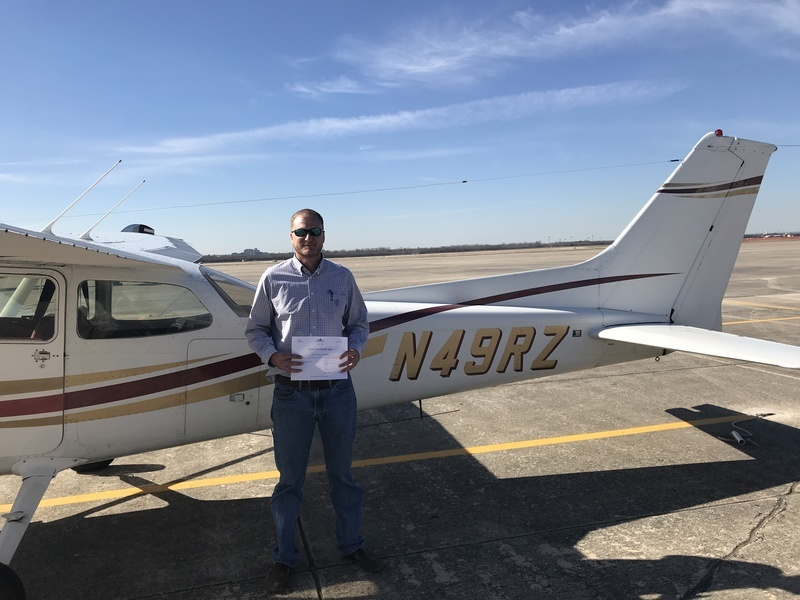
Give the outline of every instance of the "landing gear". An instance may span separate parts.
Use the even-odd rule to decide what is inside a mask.
[[[26,600],[26,595],[22,582],[9,566],[15,552],[35,512],[53,477],[59,472],[75,464],[75,459],[37,457],[20,461],[12,466],[12,472],[22,478],[22,483],[9,513],[1,515],[6,521],[0,530],[0,599],[5,600]]]
[[[22,582],[13,570],[6,564],[0,562],[0,597],[4,600],[26,600],[26,594]]]

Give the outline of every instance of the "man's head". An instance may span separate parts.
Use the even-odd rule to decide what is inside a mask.
[[[301,209],[291,217],[290,226],[290,236],[295,255],[309,270],[315,270],[321,260],[321,253],[325,239],[323,218],[319,213],[311,209]]]

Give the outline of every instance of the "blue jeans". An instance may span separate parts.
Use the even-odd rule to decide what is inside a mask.
[[[364,540],[361,534],[363,501],[363,490],[352,476],[352,452],[356,428],[356,395],[350,378],[336,381],[332,387],[318,390],[298,389],[276,382],[274,387],[272,411],[275,462],[280,474],[279,482],[273,492],[271,504],[277,537],[277,545],[273,551],[273,561],[295,567],[302,558],[296,544],[296,531],[303,498],[303,489],[315,427],[319,427],[323,446],[331,500],[336,514],[335,529],[338,550],[345,556],[364,546]]]

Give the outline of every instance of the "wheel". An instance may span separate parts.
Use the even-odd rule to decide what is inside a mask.
[[[106,468],[112,463],[114,458],[88,463],[77,466],[71,468],[76,472],[82,474],[96,472]]]
[[[7,565],[0,563],[0,597],[4,600],[26,600],[26,594],[22,582],[13,570]]]

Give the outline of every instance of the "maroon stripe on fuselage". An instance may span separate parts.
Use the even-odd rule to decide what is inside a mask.
[[[84,408],[166,391],[208,381],[252,368],[261,364],[261,360],[255,353],[175,372],[128,382],[68,393],[11,400],[0,403],[0,417],[15,417],[60,412],[66,409]]]
[[[261,364],[260,358],[255,353],[158,376],[145,378],[134,381],[68,393],[66,395],[66,409],[84,408],[90,406],[100,405],[127,399],[161,392],[211,380],[255,367]]]
[[[763,176],[754,177],[723,184],[708,186],[676,188],[664,187],[658,190],[658,193],[675,194],[680,194],[684,195],[691,194],[710,193],[735,189],[753,186],[762,184]]]
[[[62,411],[64,404],[64,395],[60,393],[52,395],[21,399],[9,400],[0,403],[0,418],[42,414]]]
[[[654,273],[616,276],[573,281],[513,291],[466,301],[456,304],[438,305],[412,311],[377,320],[370,323],[370,332],[373,333],[435,314],[470,306],[480,306],[494,304],[520,298],[597,285],[670,275],[675,273]]]

